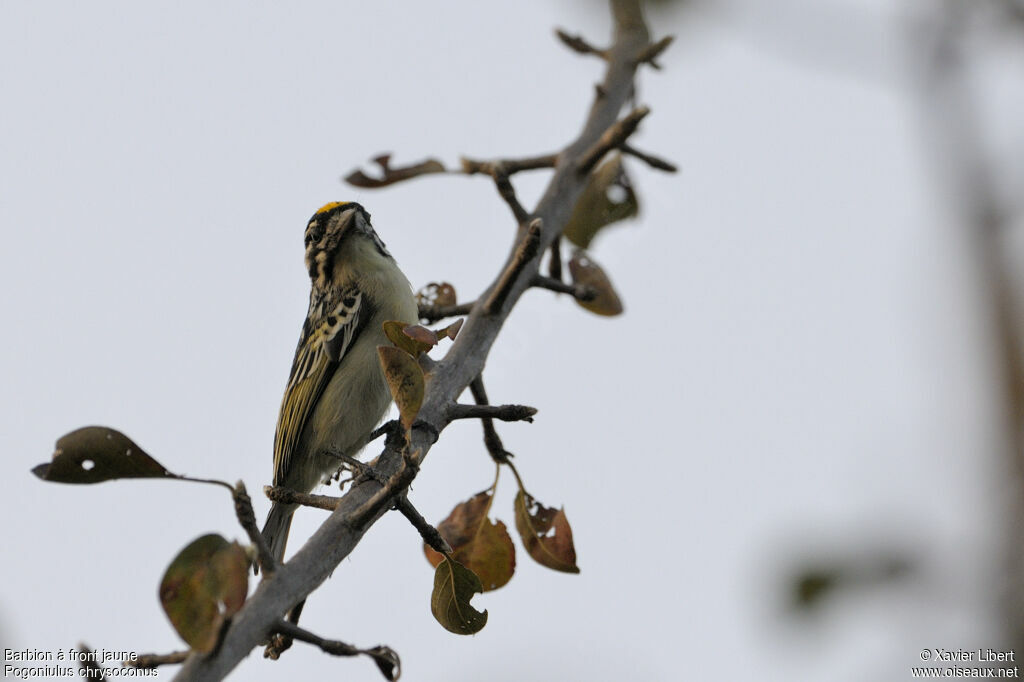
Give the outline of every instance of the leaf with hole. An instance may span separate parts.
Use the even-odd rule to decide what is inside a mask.
[[[160,601],[175,630],[192,649],[205,653],[212,651],[216,646],[224,626],[241,607],[247,596],[249,561],[243,548],[236,542],[229,542],[219,535],[210,534],[198,538],[182,550],[171,563],[164,575],[159,588]]]
[[[90,426],[75,430],[58,439],[51,462],[38,465],[32,469],[33,473],[43,480],[67,483],[86,484],[126,478],[171,478],[175,477],[124,434],[114,429],[100,426]]]
[[[578,304],[593,313],[604,316],[615,316],[621,314],[624,308],[610,280],[603,270],[586,252],[577,250],[569,262],[569,271],[574,283],[584,285],[593,290],[595,294],[594,298],[586,301],[575,299]]]
[[[447,630],[456,634],[469,635],[480,631],[486,624],[488,616],[487,610],[480,612],[473,608],[470,601],[475,594],[483,592],[479,578],[471,571],[457,561],[445,559],[435,569],[434,585],[431,600],[431,611],[437,621]]]
[[[573,541],[571,528],[563,509],[547,508],[527,493],[524,489],[520,488],[515,500],[516,527],[528,553],[538,563],[554,570],[570,573],[579,573]]]
[[[423,306],[447,307],[456,305],[457,301],[457,295],[454,286],[447,282],[435,283],[437,282],[431,282],[419,290],[416,294],[417,304]]]
[[[598,233],[606,227],[614,223],[636,216],[639,210],[638,200],[623,166],[620,153],[614,153],[592,173],[575,206],[563,234],[571,243],[581,248],[588,248]]]
[[[378,346],[379,360],[392,396],[399,410],[400,419],[406,431],[411,428],[422,404],[425,390],[425,382],[422,370],[416,360],[404,350],[391,346]]]
[[[485,592],[497,589],[508,583],[515,571],[515,547],[504,523],[500,521],[493,522],[488,516],[493,499],[493,491],[488,489],[457,505],[445,520],[438,525],[437,529],[452,548],[453,557],[477,575]],[[436,568],[445,557],[424,543],[424,551],[428,560]]]

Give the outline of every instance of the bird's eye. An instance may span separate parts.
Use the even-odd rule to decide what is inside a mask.
[[[307,244],[311,242],[318,242],[323,235],[323,228],[319,226],[316,226],[307,233],[306,242]]]

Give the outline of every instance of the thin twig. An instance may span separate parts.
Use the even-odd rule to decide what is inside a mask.
[[[274,626],[275,631],[292,639],[314,645],[326,653],[334,655],[347,657],[359,655],[371,656],[387,679],[396,680],[400,675],[401,664],[397,653],[389,647],[381,645],[368,649],[361,649],[352,645],[336,640],[328,640],[285,620],[280,620]]]
[[[535,218],[528,226],[517,248],[484,306],[483,311],[484,315],[492,315],[500,311],[512,287],[515,283],[519,275],[529,262],[533,260],[537,254],[540,242],[542,223],[541,219]]]
[[[648,107],[643,106],[633,110],[626,116],[619,120],[605,131],[596,143],[580,156],[577,166],[578,172],[582,174],[588,173],[601,159],[606,153],[621,146],[636,130],[641,120],[651,112]]]
[[[597,296],[597,292],[593,287],[579,283],[567,283],[560,280],[540,275],[536,275],[532,281],[532,286],[546,289],[560,293],[570,294],[576,299],[582,302],[586,302],[594,300]]]
[[[360,169],[356,169],[343,178],[344,181],[354,186],[362,188],[379,188],[402,181],[428,174],[443,173],[447,172],[444,166],[435,159],[428,159],[419,163],[403,167],[394,168],[390,167],[390,154],[382,154],[372,159],[379,167],[382,175],[378,178],[369,177]]]
[[[256,548],[258,565],[267,577],[276,570],[278,564],[266,543],[256,523],[255,515],[250,497],[243,482],[239,480],[236,484],[233,493],[234,504],[237,519],[249,537],[250,541]]]
[[[183,662],[188,658],[190,651],[177,651],[167,654],[140,654],[133,660],[124,661],[121,665],[141,669],[154,669],[162,665],[168,665],[179,664]]]
[[[654,68],[660,70],[661,66],[655,61],[669,46],[674,41],[674,36],[669,35],[656,42],[651,44],[640,53],[635,60],[637,64],[647,63]]]
[[[301,493],[289,488],[277,486],[264,486],[264,492],[267,498],[274,502],[285,504],[296,504],[331,511],[337,508],[341,498],[332,496],[305,493]]]
[[[493,174],[493,179],[499,194],[510,208],[516,220],[519,225],[525,224],[530,218],[529,214],[519,201],[509,178],[509,173],[499,165]]]
[[[678,169],[676,165],[666,160],[648,153],[639,150],[625,143],[620,145],[620,150],[624,153],[630,155],[643,161],[653,168],[674,174]]]
[[[481,420],[484,436],[484,442],[489,454],[496,463],[507,463],[513,454],[504,449],[503,444],[494,426],[493,419],[485,417]],[[489,404],[482,377],[478,375],[470,384],[470,389],[475,401],[478,405],[485,406]]]
[[[562,237],[560,236],[551,243],[548,267],[548,271],[551,278],[558,281],[562,281],[562,266],[561,245]]]
[[[424,518],[406,497],[402,497],[397,504],[396,507],[402,514],[414,526],[428,546],[441,554],[451,554],[453,550],[449,544],[435,527]]]
[[[503,166],[506,173],[510,175],[523,171],[554,168],[558,160],[559,154],[546,154],[541,156],[483,161],[464,157],[460,158],[462,172],[468,175],[479,174],[493,175],[494,169],[499,164]]]
[[[580,35],[572,35],[560,28],[555,31],[557,36],[561,41],[564,44],[572,50],[580,54],[589,55],[591,54],[607,60],[608,54],[608,50],[596,48],[587,41]]]
[[[508,404],[504,405],[470,405],[457,403],[449,407],[448,416],[451,420],[476,418],[477,419],[498,419],[504,421],[520,421],[533,422],[533,416],[537,413],[537,409],[529,406]]]
[[[447,306],[420,306],[418,312],[419,319],[428,324],[432,324],[442,319],[452,317],[468,315],[477,301],[471,301],[471,302]]]

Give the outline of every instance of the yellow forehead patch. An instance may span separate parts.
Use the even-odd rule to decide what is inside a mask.
[[[346,205],[351,202],[331,202],[326,204],[317,210],[314,215],[318,215],[332,210],[340,206]]]

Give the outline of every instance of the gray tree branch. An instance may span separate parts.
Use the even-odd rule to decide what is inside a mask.
[[[580,135],[558,155],[554,173],[542,198],[530,215],[541,222],[537,249],[512,280],[502,285],[502,305],[489,311],[476,305],[447,355],[437,363],[407,448],[390,441],[373,465],[387,480],[363,479],[343,497],[335,510],[291,560],[281,565],[272,577],[264,579],[233,619],[217,651],[209,655],[192,654],[180,670],[175,680],[221,680],[258,645],[265,642],[285,613],[321,585],[362,538],[371,525],[401,499],[440,432],[450,423],[451,407],[461,393],[481,373],[490,350],[511,309],[536,278],[541,255],[559,238],[587,181],[587,175],[578,171],[584,154],[592,154],[609,130],[616,127],[621,110],[634,94],[634,73],[651,43],[639,0],[610,0],[614,23],[614,42],[606,53],[607,69]],[[503,273],[507,273],[529,226],[520,223]],[[477,300],[488,301],[499,286],[498,279]]]

